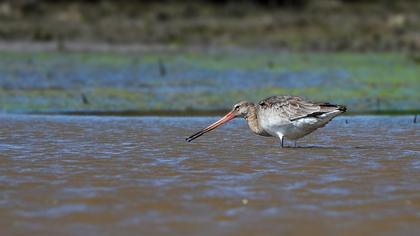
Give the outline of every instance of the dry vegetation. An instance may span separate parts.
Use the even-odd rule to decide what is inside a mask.
[[[420,3],[416,1],[372,1],[368,3],[361,1],[352,2],[335,0],[325,1],[307,1],[301,6],[270,6],[251,3],[236,3],[232,1],[217,4],[204,1],[180,4],[173,1],[146,3],[142,1],[92,1],[88,2],[76,1],[4,1],[0,3],[0,39],[3,43],[20,41],[41,42],[54,42],[103,43],[115,45],[127,44],[152,45],[162,45],[178,47],[205,46],[220,47],[231,46],[261,48],[281,48],[295,50],[308,50],[335,51],[340,50],[367,51],[412,51],[420,49]]]

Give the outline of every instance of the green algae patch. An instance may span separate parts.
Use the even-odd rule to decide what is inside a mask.
[[[108,112],[129,111],[203,111],[226,110],[239,100],[257,101],[269,96],[288,94],[302,96],[315,101],[328,101],[347,105],[352,112],[414,111],[419,109],[420,93],[420,68],[416,61],[404,53],[297,53],[262,50],[233,50],[183,51],[146,51],[141,53],[79,52],[64,53],[60,52],[0,52],[0,110],[6,112],[100,111]]]

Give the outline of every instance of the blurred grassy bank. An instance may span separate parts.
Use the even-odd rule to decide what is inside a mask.
[[[5,0],[0,2],[0,44],[7,48],[7,44],[19,42],[55,43],[58,49],[65,49],[66,42],[91,45],[98,43],[109,45],[163,45],[171,47],[231,47],[272,48],[303,51],[418,51],[420,47],[420,1],[388,1],[384,0],[366,1],[322,0],[270,1],[122,1],[103,0],[92,1]]]
[[[209,51],[168,51],[133,53],[91,53],[75,52],[71,53],[49,52],[0,52],[0,109],[4,112],[126,112],[126,114],[165,114],[176,111],[176,114],[207,114],[211,111],[217,111],[229,109],[233,103],[243,99],[257,101],[271,95],[289,94],[303,96],[312,100],[346,104],[352,112],[415,112],[420,110],[420,68],[418,60],[408,54],[396,53],[296,53],[268,50],[213,50]]]

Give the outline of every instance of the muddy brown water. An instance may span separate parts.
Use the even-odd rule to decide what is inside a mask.
[[[136,117],[103,117],[0,115],[0,235],[281,235],[420,235],[420,126],[413,123],[411,116],[354,116],[338,118],[325,127],[299,141],[297,148],[280,148],[277,139],[256,136],[248,129],[243,120],[237,120],[197,139],[192,143],[184,142],[185,137],[213,121],[217,117]]]

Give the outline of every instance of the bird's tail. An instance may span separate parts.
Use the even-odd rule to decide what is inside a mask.
[[[347,112],[347,107],[344,105],[337,105],[338,110],[343,112]]]
[[[343,112],[343,113],[347,111],[347,107],[344,105],[339,105],[327,103],[323,103],[325,104],[320,104],[320,107],[323,108],[324,112],[330,112],[335,110],[335,111],[337,110]]]

